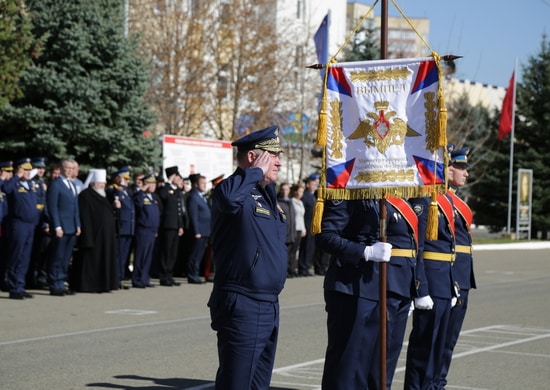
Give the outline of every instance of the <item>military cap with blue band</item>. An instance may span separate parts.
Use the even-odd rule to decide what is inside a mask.
[[[280,144],[279,137],[279,130],[277,126],[273,126],[255,131],[233,142],[231,145],[237,147],[238,152],[245,152],[256,149],[264,150],[273,153],[280,153],[283,151]]]
[[[129,166],[124,166],[117,171],[112,174],[111,177],[114,178],[118,176],[120,176],[126,179],[130,179],[130,172],[131,170]]]
[[[469,166],[468,161],[468,155],[470,151],[470,147],[464,147],[460,149],[455,150],[455,145],[451,144],[447,147],[449,154],[449,165],[451,165],[466,168]]]
[[[31,160],[31,165],[32,163],[33,167],[44,168],[46,167],[47,159],[48,158],[42,157],[36,157]]]

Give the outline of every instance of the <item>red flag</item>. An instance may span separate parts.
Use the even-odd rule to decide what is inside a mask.
[[[514,92],[515,84],[515,72],[513,72],[503,101],[500,119],[499,125],[498,140],[501,140],[507,136],[511,132],[513,123]]]

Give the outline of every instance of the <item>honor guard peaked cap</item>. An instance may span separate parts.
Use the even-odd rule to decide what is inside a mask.
[[[31,170],[33,167],[31,163],[31,159],[29,158],[21,158],[15,162],[15,166],[19,167],[25,170]]]
[[[31,165],[32,163],[33,167],[41,168],[45,168],[46,167],[47,159],[44,157],[36,157],[31,160]]]
[[[0,162],[0,170],[7,171],[13,171],[13,162],[11,161],[3,161],[5,162]]]
[[[449,165],[458,166],[456,167],[466,168],[469,166],[468,161],[468,155],[470,151],[470,147],[464,147],[460,149],[455,149],[455,145],[451,144],[447,148],[449,155]]]
[[[279,130],[277,126],[273,126],[255,131],[231,143],[235,146],[239,152],[245,152],[256,149],[264,150],[273,153],[280,153],[283,151],[280,144],[279,137]]]

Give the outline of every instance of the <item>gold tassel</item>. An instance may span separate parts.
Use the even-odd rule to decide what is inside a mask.
[[[316,142],[318,146],[325,146],[326,144],[328,123],[327,100],[326,93],[326,89],[324,89],[321,104],[318,120],[318,125],[317,138]]]
[[[436,240],[438,233],[438,210],[437,195],[438,197],[437,191],[433,190],[431,197],[431,200],[428,212],[427,226],[426,231],[426,240]]]
[[[442,93],[439,97],[438,118],[438,147],[446,147],[447,139],[446,141],[447,118],[447,111],[445,101]]]
[[[311,228],[311,235],[315,235],[321,232],[321,223],[324,210],[324,200],[321,198],[317,198],[313,213]]]

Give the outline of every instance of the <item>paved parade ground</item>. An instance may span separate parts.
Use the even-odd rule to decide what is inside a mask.
[[[211,330],[207,302],[213,284],[189,285],[183,280],[182,286],[123,290],[105,294],[78,294],[74,296],[53,297],[46,291],[33,290],[35,298],[23,301],[8,300],[7,293],[0,294],[0,389],[212,389],[217,365],[215,333]],[[474,259],[478,289],[470,291],[470,307],[454,356],[447,389],[536,390],[548,389],[550,384],[550,244],[526,243],[501,246],[475,247]],[[281,329],[271,389],[320,389],[326,339],[325,320],[322,287],[323,277],[314,277],[288,279],[281,297]],[[404,369],[404,353],[402,353],[392,389],[402,389]]]

